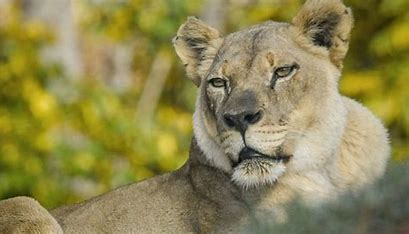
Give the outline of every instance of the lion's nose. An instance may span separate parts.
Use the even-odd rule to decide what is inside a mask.
[[[228,127],[232,128],[236,128],[240,132],[244,133],[249,125],[255,124],[261,120],[262,116],[262,112],[261,110],[253,112],[249,111],[245,111],[237,114],[225,114],[223,115],[224,121]]]

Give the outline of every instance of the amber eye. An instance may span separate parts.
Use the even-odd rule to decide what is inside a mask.
[[[289,77],[295,74],[296,70],[300,68],[301,67],[297,64],[295,63],[292,65],[287,65],[280,67],[276,68],[273,73],[273,75],[271,81],[271,87],[273,90],[275,86],[278,81],[283,78]]]
[[[217,88],[225,87],[226,85],[226,80],[225,80],[221,78],[213,78],[209,80],[208,83],[214,87]]]
[[[293,65],[285,66],[277,68],[274,72],[274,77],[275,79],[279,78],[283,78],[288,76],[294,72],[295,70],[299,68],[300,67],[296,64]]]

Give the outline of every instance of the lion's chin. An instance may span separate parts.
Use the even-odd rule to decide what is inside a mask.
[[[251,159],[245,160],[241,162],[233,169],[232,180],[235,183],[239,186],[245,189],[250,189],[270,185],[275,183],[279,177],[283,175],[286,169],[285,163],[281,161],[274,160],[263,157],[259,157]]]

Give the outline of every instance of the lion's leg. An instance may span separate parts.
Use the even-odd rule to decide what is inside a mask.
[[[40,205],[37,201],[32,198],[26,197],[14,197],[16,198],[7,199],[0,202],[0,233],[63,233],[61,228],[55,219],[51,216],[47,210]]]

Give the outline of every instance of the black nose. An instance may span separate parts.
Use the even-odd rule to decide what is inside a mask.
[[[252,124],[257,124],[255,123],[259,122],[262,117],[262,112],[261,110],[253,112],[249,111],[245,111],[237,114],[225,114],[223,115],[224,119],[224,121],[228,127],[233,128],[235,128],[242,133],[246,131],[247,127]]]

